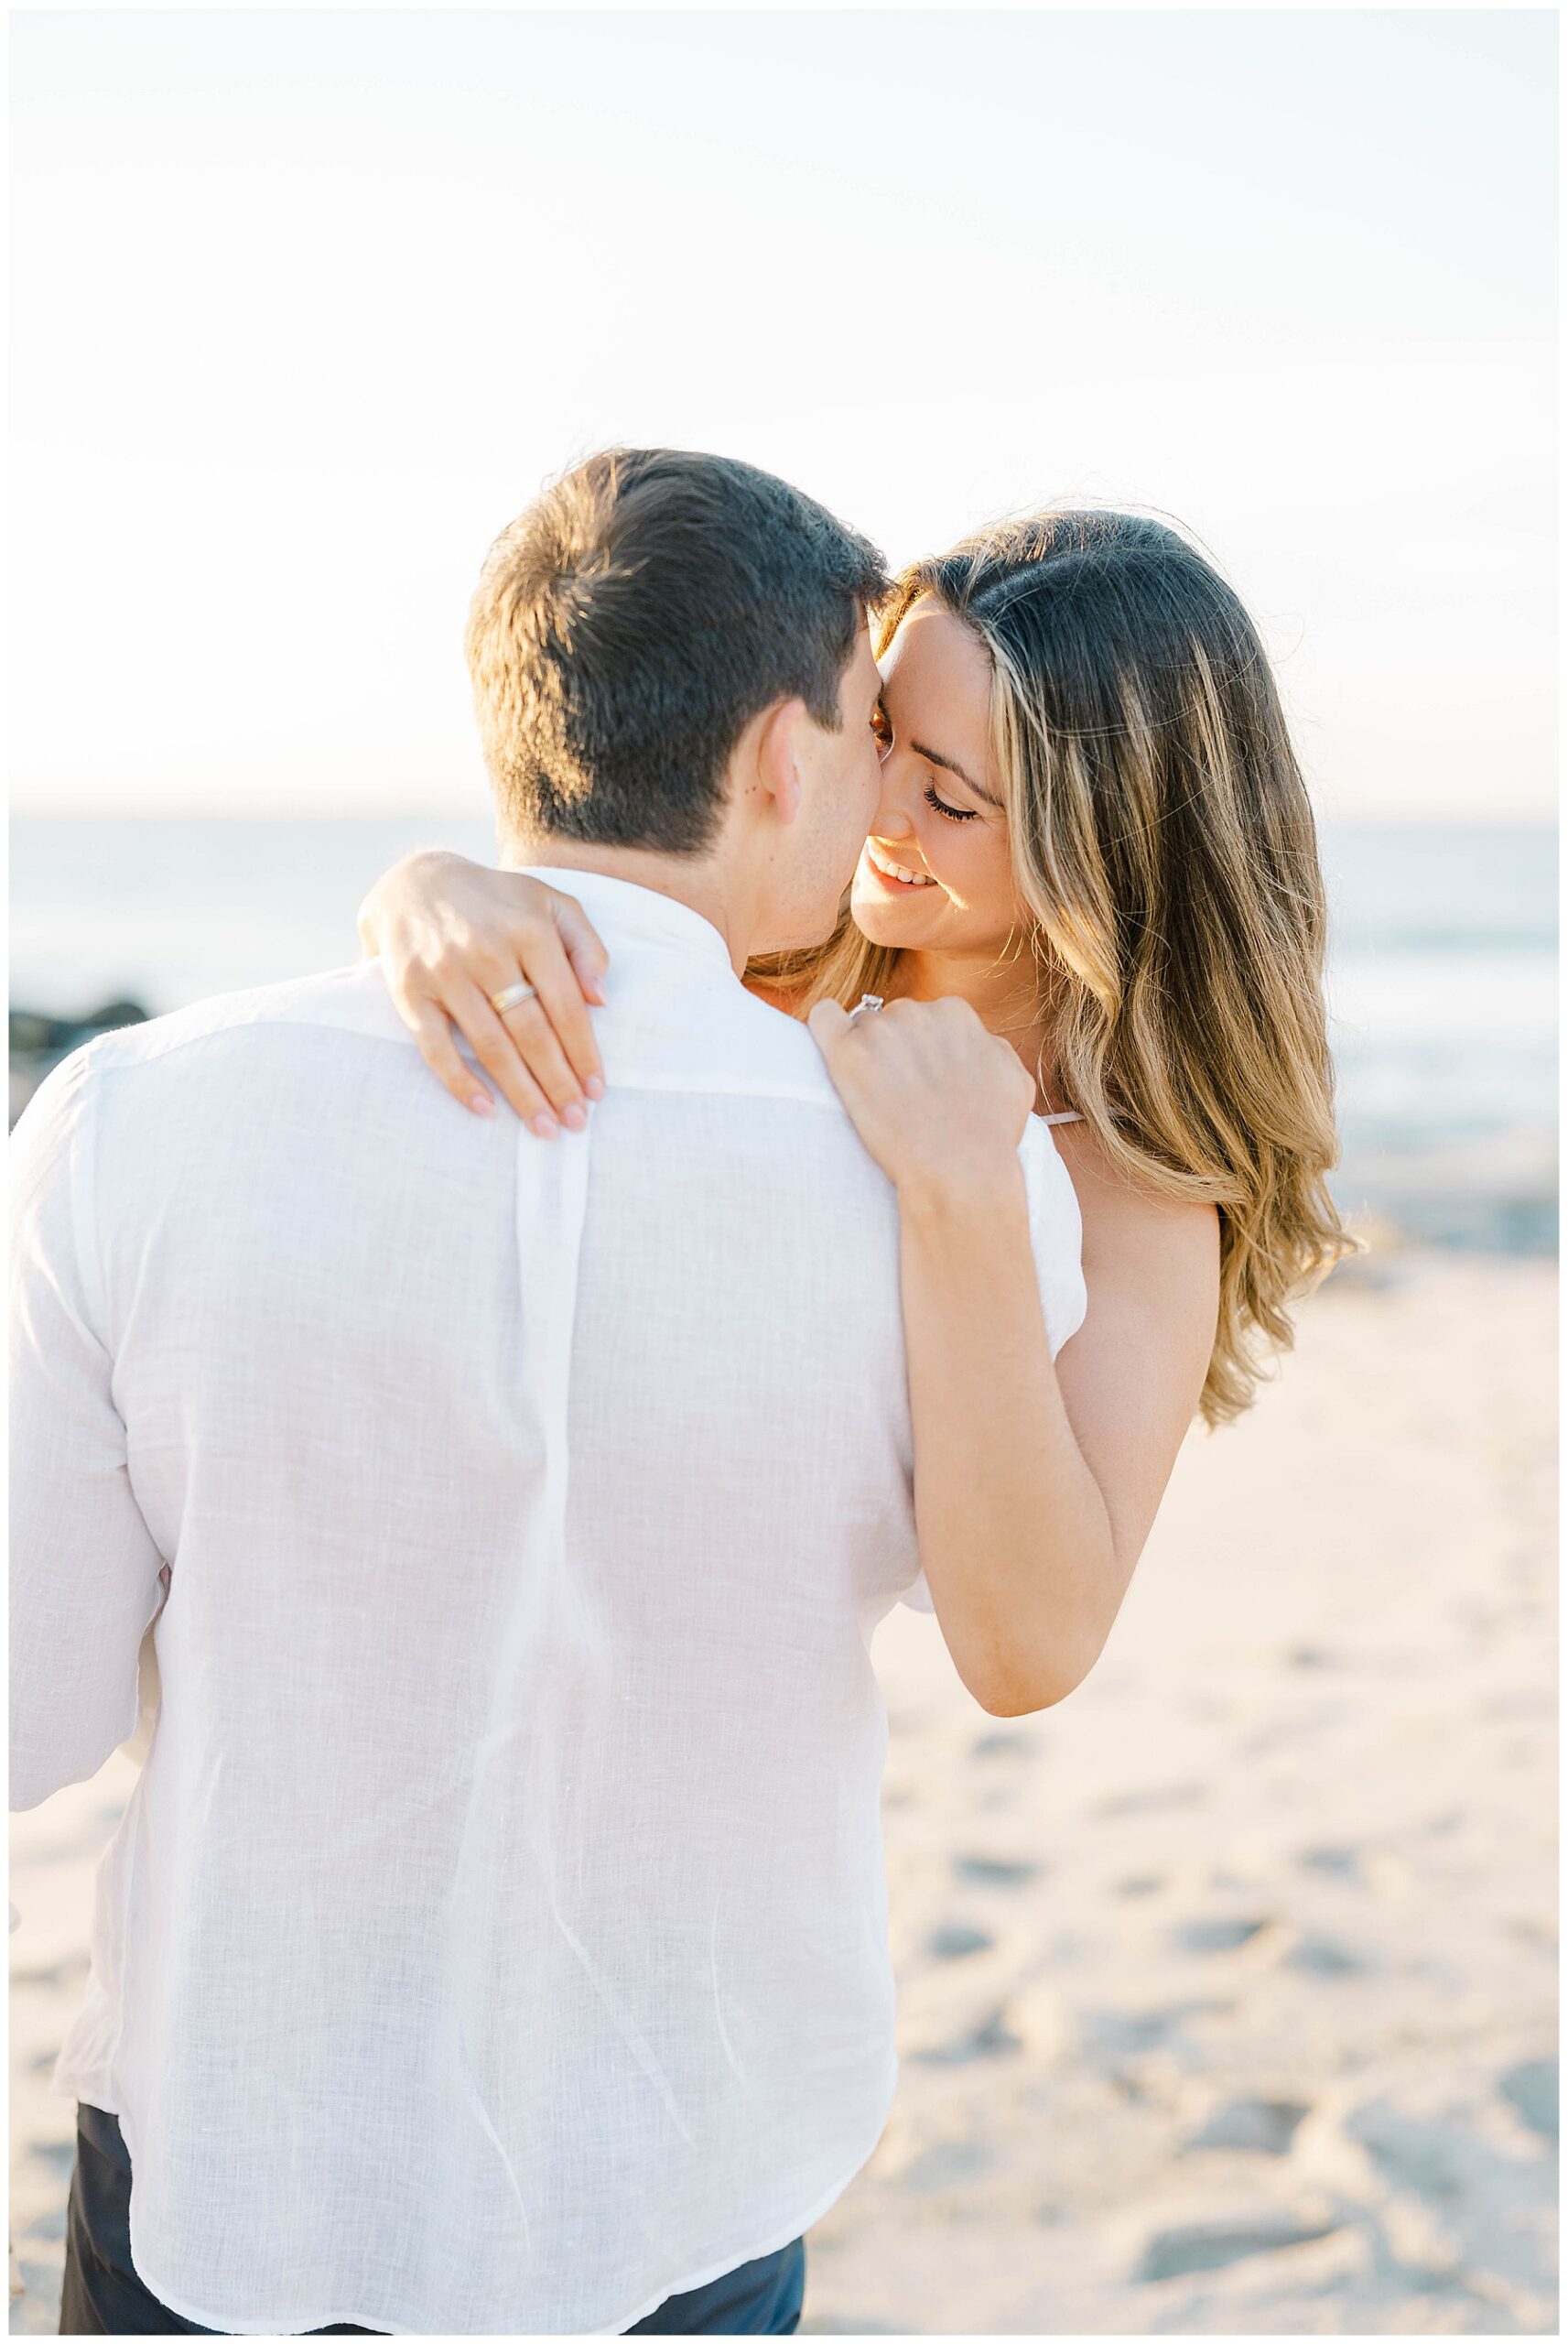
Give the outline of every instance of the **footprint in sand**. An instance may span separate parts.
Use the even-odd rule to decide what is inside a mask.
[[[900,2177],[903,2185],[919,2189],[937,2190],[968,2185],[994,2167],[997,2153],[985,2143],[970,2140],[935,2143],[916,2155],[905,2168]]]
[[[1299,2216],[1281,2208],[1262,2210],[1233,2221],[1223,2219],[1179,2226],[1158,2232],[1148,2242],[1133,2276],[1137,2282],[1156,2282],[1202,2271],[1220,2268],[1252,2255],[1271,2252],[1322,2239],[1341,2226],[1332,2219]]]
[[[1445,2216],[1488,2203],[1502,2205],[1519,2194],[1519,2168],[1517,2157],[1473,2125],[1465,2111],[1433,2113],[1403,2107],[1385,2093],[1350,2111],[1345,2120],[1346,2133],[1365,2150],[1383,2176],[1400,2189],[1424,2198]]]
[[[1359,1879],[1361,1872],[1361,1851],[1353,1846],[1319,1845],[1300,1850],[1295,1859],[1298,1866],[1335,1878]]]
[[[1203,1784],[1191,1783],[1120,1794],[1098,1802],[1094,1811],[1100,1816],[1110,1817],[1160,1811],[1199,1804],[1206,1798],[1207,1793]]]
[[[1553,2144],[1559,2140],[1560,2118],[1559,2070],[1556,2061],[1541,2059],[1521,2062],[1504,2071],[1498,2078],[1498,2090],[1533,2132]]]
[[[971,2030],[950,2040],[908,2054],[911,2058],[926,2065],[959,2065],[1008,2054],[1022,2048],[1021,2038],[1007,2026],[1005,2011],[1000,2006]]]
[[[1233,2001],[1203,1997],[1145,2012],[1094,2011],[1082,2013],[1081,2031],[1085,2049],[1092,2059],[1113,2062],[1140,2056],[1164,2046],[1187,2018],[1227,2015],[1235,2009]]]
[[[1002,1887],[1016,1887],[1024,1885],[1039,1877],[1042,1868],[1034,1862],[1010,1861],[976,1855],[961,1856],[953,1859],[953,1869],[961,1878],[979,1884]]]
[[[1316,1977],[1342,1977],[1364,1973],[1373,1965],[1367,1957],[1332,1939],[1314,1935],[1304,1936],[1284,1958],[1284,1966],[1293,1970]]]
[[[938,1927],[927,1940],[927,1950],[934,1959],[944,1961],[957,1959],[989,1949],[994,1942],[993,1937],[984,1930],[961,1923],[946,1923]]]
[[[13,1988],[37,1987],[49,1989],[73,1985],[88,1970],[88,1955],[84,1952],[65,1957],[53,1963],[14,1969],[9,1975]]]
[[[1311,2111],[1307,2103],[1244,2096],[1217,2108],[1202,2126],[1183,2143],[1183,2151],[1227,2150],[1281,2156],[1289,2153],[1296,2131]]]
[[[1250,1941],[1269,1926],[1267,1919],[1247,1916],[1207,1916],[1186,1923],[1173,1932],[1173,1944],[1181,1951],[1198,1954],[1218,1953],[1236,1949]]]
[[[797,2331],[803,2334],[821,2334],[854,2336],[903,2334],[902,2330],[866,2316],[842,2317],[824,2314],[803,2316]]]
[[[1031,1745],[1022,1735],[1006,1732],[988,1732],[979,1736],[971,1746],[973,1755],[980,1758],[1001,1757],[1025,1760],[1033,1754]]]

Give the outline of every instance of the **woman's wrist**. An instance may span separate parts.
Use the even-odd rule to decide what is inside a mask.
[[[992,1153],[978,1151],[912,1167],[894,1181],[900,1213],[908,1222],[935,1229],[981,1220],[989,1223],[1015,1210],[1027,1215],[1027,1192],[1022,1166],[1016,1150]]]

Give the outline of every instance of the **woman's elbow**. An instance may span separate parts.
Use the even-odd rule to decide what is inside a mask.
[[[1053,1683],[1049,1686],[1013,1687],[984,1691],[971,1687],[976,1698],[988,1714],[1000,1719],[1012,1719],[1027,1716],[1054,1706],[1065,1698],[1075,1686]]]
[[[1014,1718],[1033,1714],[1061,1703],[1080,1686],[1090,1673],[1098,1655],[1098,1648],[1079,1659],[1066,1660],[1057,1654],[1049,1664],[1034,1669],[1020,1669],[969,1683],[968,1688],[985,1711],[999,1718]]]

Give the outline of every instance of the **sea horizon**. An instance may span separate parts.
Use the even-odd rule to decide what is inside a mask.
[[[1557,826],[1509,822],[1323,821],[1319,830],[1331,911],[1328,988],[1344,1145],[1334,1189],[1346,1212],[1422,1241],[1462,1249],[1547,1254],[1557,1245]],[[157,1015],[199,998],[352,963],[359,956],[356,906],[377,874],[413,847],[434,844],[493,861],[494,826],[484,814],[161,815],[144,812],[109,817],[14,815],[11,822],[12,1008],[71,1019],[124,999]]]

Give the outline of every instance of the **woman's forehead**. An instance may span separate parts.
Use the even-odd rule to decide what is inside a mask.
[[[971,722],[983,727],[988,720],[991,678],[989,654],[974,630],[932,596],[923,595],[910,606],[879,662],[885,679],[897,676],[905,689],[939,699],[954,722]]]

